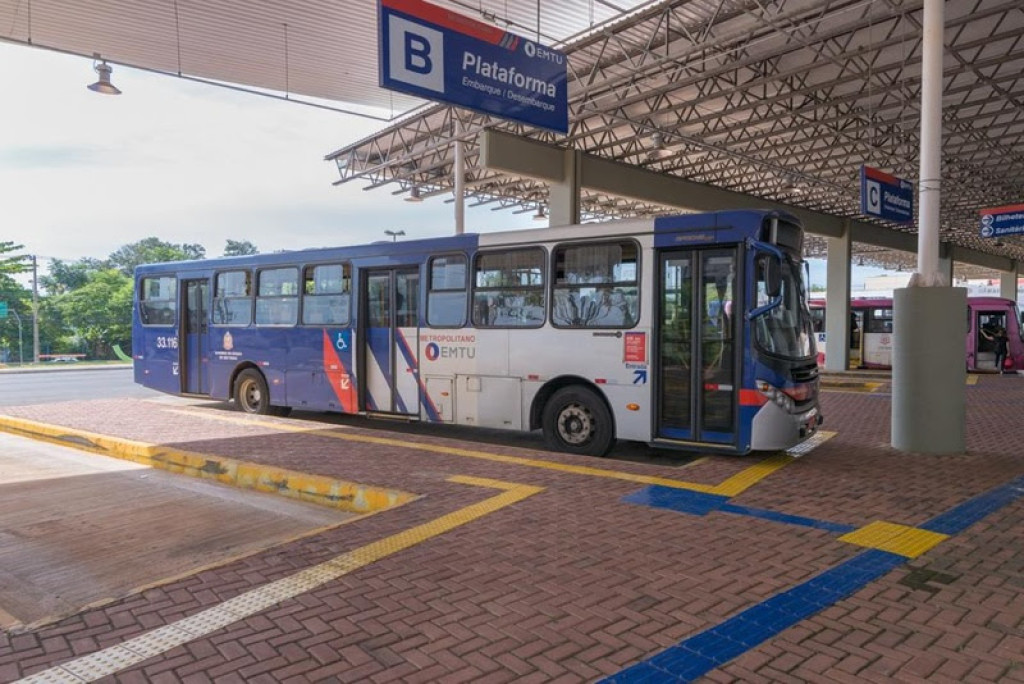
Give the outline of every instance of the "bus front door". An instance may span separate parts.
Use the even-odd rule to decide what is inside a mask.
[[[382,269],[365,272],[362,289],[361,340],[360,406],[364,411],[418,416],[420,411],[419,396],[419,275],[417,269]]]
[[[657,346],[655,375],[657,399],[656,435],[658,439],[711,444],[734,445],[737,439],[738,393],[736,332],[739,325],[734,314],[733,301],[737,288],[737,248],[673,250],[660,253]]]
[[[209,394],[207,337],[208,329],[208,300],[209,286],[206,278],[182,281],[182,297],[184,305],[180,308],[182,312],[180,361],[181,391],[186,394]]]

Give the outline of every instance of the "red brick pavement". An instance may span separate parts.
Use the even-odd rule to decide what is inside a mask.
[[[445,481],[450,475],[473,475],[544,487],[544,492],[350,573],[328,584],[151,659],[108,679],[126,682],[364,682],[581,682],[611,675],[861,552],[825,531],[721,513],[699,517],[623,503],[620,498],[643,487],[634,483],[393,446],[344,441],[313,433],[283,433],[267,427],[212,419],[204,415],[239,417],[209,407],[187,416],[152,402],[117,400],[4,409],[10,415],[424,494],[411,504],[91,609],[43,628],[0,634],[0,681],[9,681],[119,643],[279,578],[489,497],[493,492]],[[1020,534],[1024,503],[1018,500],[852,595],[706,675],[708,681],[832,682],[877,681],[1024,681],[1024,542]],[[885,393],[828,392],[823,397],[826,427],[839,435],[736,497],[734,503],[857,526],[879,519],[912,526],[1024,473],[1024,378],[987,376],[968,390],[968,453],[944,457],[901,453],[888,447],[890,400]],[[687,468],[614,460],[601,461],[422,434],[400,434],[397,439],[714,484],[754,464],[760,459],[714,457]],[[346,434],[383,435],[359,420],[322,427]]]

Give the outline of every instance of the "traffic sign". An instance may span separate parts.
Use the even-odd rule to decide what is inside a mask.
[[[6,318],[8,314],[8,304],[4,301],[0,301],[0,319]]]
[[[563,133],[568,132],[567,79],[567,58],[562,52],[452,11],[420,0],[380,0],[379,41],[379,79],[381,87],[465,107],[486,113]]]
[[[990,238],[1008,235],[1024,234],[1024,204],[1018,204],[980,210],[981,226],[980,233],[982,237]]]

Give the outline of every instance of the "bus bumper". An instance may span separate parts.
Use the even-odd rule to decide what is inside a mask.
[[[793,415],[774,403],[767,403],[761,407],[752,422],[751,450],[782,450],[787,449],[812,436],[823,422],[823,417],[818,407]]]

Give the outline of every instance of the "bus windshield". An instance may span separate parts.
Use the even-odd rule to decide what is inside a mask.
[[[768,354],[789,359],[804,359],[816,354],[811,316],[803,296],[804,289],[800,264],[787,255],[781,265],[781,289],[779,295],[780,303],[759,315],[751,322],[757,347]],[[776,258],[770,255],[759,255],[757,262],[756,295],[753,309],[771,304],[774,298],[769,296],[766,282],[767,260]]]

